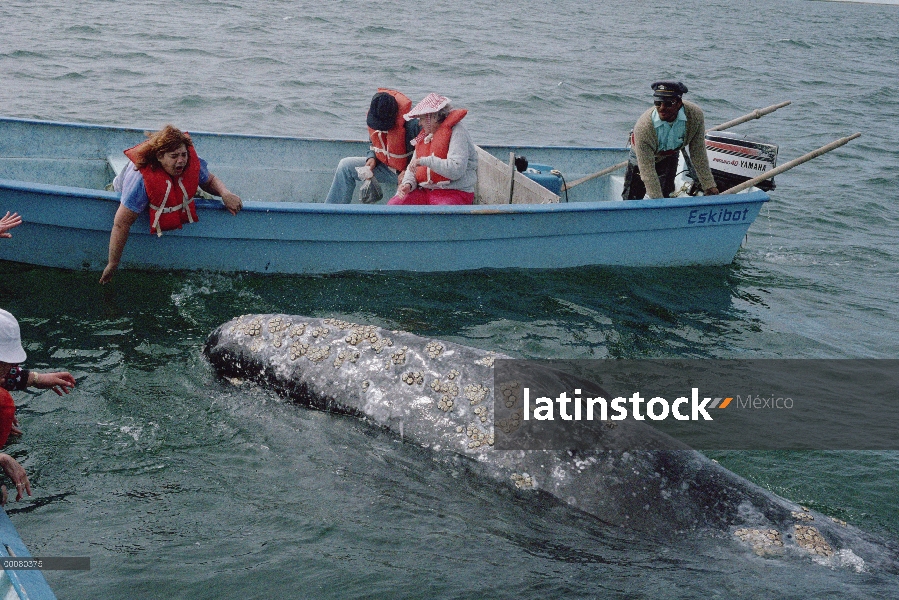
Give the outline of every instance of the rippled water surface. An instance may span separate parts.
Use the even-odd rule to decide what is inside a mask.
[[[466,121],[476,143],[619,146],[649,101],[649,82],[668,77],[685,81],[712,125],[786,99],[793,105],[735,130],[779,145],[781,163],[858,130],[861,139],[783,175],[732,266],[678,269],[581,269],[542,272],[494,271],[460,274],[348,274],[319,277],[120,272],[112,286],[98,287],[95,275],[0,263],[0,304],[20,318],[31,367],[69,369],[79,380],[73,395],[17,394],[19,417],[27,434],[7,449],[29,469],[36,496],[7,508],[34,555],[91,555],[92,571],[46,573],[60,598],[430,597],[856,597],[896,597],[896,574],[825,568],[810,561],[773,561],[723,550],[728,541],[700,533],[655,539],[607,527],[566,507],[473,477],[451,458],[411,447],[356,420],[304,410],[262,390],[231,386],[217,379],[199,353],[208,331],[239,313],[280,312],[371,323],[525,357],[596,358],[684,357],[897,358],[899,187],[897,68],[899,6],[830,2],[532,2],[505,4],[476,0],[415,5],[393,2],[100,1],[0,3],[0,115],[155,128],[170,120],[183,129],[361,139],[367,102],[376,86],[397,87],[416,99],[437,90],[471,111]],[[899,540],[897,454],[887,452],[719,453],[714,458],[769,490],[889,539]]]

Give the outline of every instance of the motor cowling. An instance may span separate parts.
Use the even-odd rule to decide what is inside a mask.
[[[776,165],[778,146],[731,133],[714,131],[706,133],[705,142],[711,171],[719,191],[723,191],[772,170]],[[772,178],[755,185],[761,190],[770,191],[776,187]]]

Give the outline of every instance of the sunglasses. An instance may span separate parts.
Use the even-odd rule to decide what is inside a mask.
[[[675,106],[680,100],[656,100],[653,104],[657,107],[661,107],[663,106],[667,108]]]

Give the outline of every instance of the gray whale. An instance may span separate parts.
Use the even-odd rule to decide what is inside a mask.
[[[221,325],[209,335],[203,351],[212,365],[224,377],[255,382],[308,407],[359,417],[389,430],[405,440],[439,452],[465,457],[472,470],[520,489],[522,493],[546,493],[610,525],[659,534],[701,530],[725,531],[733,542],[762,556],[807,555],[824,564],[862,570],[874,566],[896,572],[899,562],[896,547],[847,524],[783,499],[731,472],[696,451],[677,445],[651,428],[635,422],[609,432],[608,445],[591,451],[499,450],[494,447],[493,363],[503,355],[440,340],[337,320],[277,314],[244,315]],[[612,450],[627,436],[639,436],[645,450],[625,452]],[[593,385],[577,379],[565,382],[570,388]],[[562,373],[546,373],[546,377],[572,378]]]

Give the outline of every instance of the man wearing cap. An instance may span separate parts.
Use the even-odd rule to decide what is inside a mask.
[[[631,151],[624,184],[623,200],[669,197],[674,190],[674,179],[677,173],[678,153],[686,147],[699,182],[706,195],[715,195],[719,193],[710,169],[705,144],[705,128],[703,111],[695,104],[682,100],[682,95],[688,91],[684,83],[673,81],[660,81],[652,84],[655,107],[645,112],[637,121],[632,132]]]
[[[371,143],[370,149],[365,157],[345,157],[339,163],[325,203],[350,203],[355,189],[356,182],[371,178],[386,185],[397,185],[398,175],[404,171],[413,153],[412,142],[420,131],[418,119],[407,121],[402,117],[412,107],[411,100],[400,92],[380,87],[377,93],[373,96],[366,119]]]

